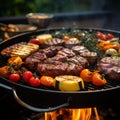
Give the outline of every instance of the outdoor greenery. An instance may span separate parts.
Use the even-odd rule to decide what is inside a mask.
[[[86,11],[90,10],[91,6],[91,4],[92,0],[10,0],[12,1],[8,0],[0,0],[0,15],[1,17],[12,16],[19,16],[26,15],[28,13],[32,12],[36,12],[53,13],[70,12],[77,12]]]

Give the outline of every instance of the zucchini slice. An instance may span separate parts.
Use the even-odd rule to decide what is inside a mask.
[[[67,75],[63,75],[61,76],[56,76],[55,79],[55,83],[54,87],[59,90],[64,91],[78,91],[84,89],[84,83],[82,79],[83,78],[81,78],[77,76]]]

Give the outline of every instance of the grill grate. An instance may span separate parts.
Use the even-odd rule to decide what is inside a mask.
[[[85,87],[83,91],[90,91],[103,90],[101,91],[108,89],[115,88],[116,87],[120,87],[120,82],[116,81],[110,80],[107,78],[106,77],[107,81],[107,84],[103,86],[99,87],[96,86],[89,82],[85,82]],[[2,57],[4,56],[0,56],[0,67],[1,67],[5,65],[6,65],[7,59],[6,60]],[[42,86],[38,87],[45,90],[51,90],[58,91],[58,90],[52,87],[48,87],[40,85]],[[22,85],[24,84],[25,85],[24,81],[23,83],[22,80],[19,81],[21,82],[17,82]],[[26,86],[29,86],[27,83]]]

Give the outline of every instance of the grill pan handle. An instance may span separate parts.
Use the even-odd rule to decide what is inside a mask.
[[[16,90],[9,86],[5,85],[1,83],[0,82],[0,87],[4,88],[8,90],[12,91],[14,97],[17,102],[22,106],[32,111],[37,112],[49,112],[60,109],[61,108],[69,106],[69,98],[67,102],[57,106],[49,108],[40,108],[32,106],[26,103],[19,98],[16,92]]]

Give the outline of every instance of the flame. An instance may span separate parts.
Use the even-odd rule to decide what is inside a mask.
[[[45,115],[45,120],[93,120],[91,119],[92,113],[92,108],[87,108],[77,109],[73,109],[61,108],[61,109],[51,112],[46,112]],[[93,109],[95,117],[95,120],[100,120],[96,107],[93,108]]]

